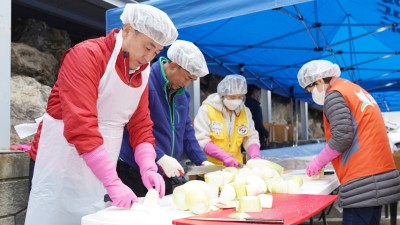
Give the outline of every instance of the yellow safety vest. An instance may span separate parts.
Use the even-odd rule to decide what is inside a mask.
[[[208,114],[210,121],[210,128],[211,132],[210,134],[212,143],[213,143],[228,153],[236,159],[239,163],[243,164],[243,155],[241,152],[241,146],[245,137],[249,136],[250,132],[246,113],[245,108],[242,109],[237,117],[236,117],[232,136],[230,138],[225,122],[222,112],[207,104],[207,108]],[[211,156],[207,155],[208,161],[209,161],[215,164],[223,165],[223,162]]]

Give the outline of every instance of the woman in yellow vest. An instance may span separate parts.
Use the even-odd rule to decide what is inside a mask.
[[[250,110],[244,106],[244,98],[247,91],[247,86],[245,78],[240,75],[228,75],[217,85],[217,92],[208,96],[203,102],[194,121],[194,126],[197,140],[206,154],[209,161],[213,163],[228,166],[232,166],[237,167],[243,163],[243,155],[241,149],[242,144],[247,153],[248,159],[260,158],[260,146],[258,132],[256,131]]]
[[[343,225],[374,225],[380,223],[382,205],[397,202],[400,198],[400,173],[396,170],[381,112],[377,103],[371,95],[358,85],[347,80],[339,78],[341,72],[339,66],[325,60],[314,60],[303,65],[298,74],[298,80],[300,84],[306,91],[310,92],[315,103],[323,106],[323,114],[326,139],[326,145],[317,156],[307,167],[307,175],[311,176],[317,174],[327,163],[331,162],[341,185],[339,192],[339,206],[343,208]]]

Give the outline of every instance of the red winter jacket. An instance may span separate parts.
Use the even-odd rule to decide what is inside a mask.
[[[119,30],[115,29],[105,37],[87,40],[80,43],[65,52],[62,58],[57,80],[50,94],[46,111],[51,116],[56,119],[63,120],[64,124],[64,135],[67,141],[75,146],[79,154],[89,152],[103,144],[103,139],[98,129],[97,109],[96,105],[97,101],[99,84],[115,45],[115,36]],[[131,146],[135,147],[137,145],[144,142],[148,142],[155,146],[155,141],[152,132],[153,123],[150,117],[150,113],[148,109],[148,86],[146,86],[141,98],[138,106],[127,125],[130,135]],[[149,64],[144,65],[134,74],[129,75],[129,67],[124,66],[129,64],[128,57],[124,58],[122,50],[117,59],[115,68],[121,80],[128,85],[129,78],[130,80],[129,85],[133,87],[137,87],[141,85],[142,79],[140,71],[144,70]],[[32,144],[30,155],[33,160],[36,159],[42,124],[40,124],[37,132]],[[130,101],[127,97],[124,101]]]

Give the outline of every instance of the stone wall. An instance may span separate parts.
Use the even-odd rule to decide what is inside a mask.
[[[0,150],[0,199],[0,225],[23,225],[24,223],[28,199],[29,191],[28,192],[29,157],[28,153],[24,152],[16,151]]]
[[[47,26],[45,22],[31,19],[13,21],[12,28],[11,63],[11,113],[10,144],[22,143],[26,143],[32,140],[33,136],[27,137],[21,140],[15,132],[14,126],[23,123],[34,123],[36,118],[41,117],[45,112],[47,101],[51,88],[54,84],[57,78],[57,73],[61,56],[64,51],[70,47],[71,41],[67,32],[49,27]]]

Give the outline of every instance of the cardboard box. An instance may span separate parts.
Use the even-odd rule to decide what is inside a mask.
[[[269,131],[269,136],[268,140],[269,144],[271,142],[273,142],[274,131],[273,127],[273,123],[265,122],[263,124],[265,128]]]
[[[294,134],[293,131],[294,133],[293,125],[289,124],[288,126],[287,124],[288,130],[288,141],[291,142],[295,139],[293,139]]]
[[[396,151],[398,152],[394,152],[393,155],[397,170],[400,170],[400,151]]]
[[[274,140],[277,142],[284,142],[288,141],[288,126],[283,124],[275,124],[274,127]]]
[[[264,122],[264,127],[269,130],[269,142],[284,142],[293,141],[293,127],[292,125],[282,124],[272,123]]]

